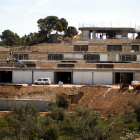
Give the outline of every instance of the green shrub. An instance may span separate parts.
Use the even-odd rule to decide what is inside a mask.
[[[66,97],[65,95],[61,94],[57,94],[56,103],[58,107],[62,107],[66,109],[67,109],[70,104],[70,102]]]

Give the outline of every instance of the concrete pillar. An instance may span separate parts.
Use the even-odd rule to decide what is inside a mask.
[[[95,39],[96,38],[96,34],[95,31],[92,31],[92,39]]]
[[[83,31],[82,32],[82,39],[89,39],[89,35],[90,31],[89,30],[85,30]]]

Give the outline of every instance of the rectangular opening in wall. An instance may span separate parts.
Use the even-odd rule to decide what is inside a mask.
[[[26,63],[26,66],[29,67],[36,67],[36,63]]]
[[[131,84],[131,81],[133,81],[133,73],[121,73],[117,72],[116,74],[115,72],[115,83],[120,83]]]
[[[122,55],[122,61],[136,61],[136,55]]]
[[[28,60],[28,54],[19,54],[19,60]]]
[[[57,64],[57,67],[64,67],[73,68],[74,66],[74,64]]]
[[[139,52],[139,45],[132,45],[132,50],[136,51],[134,52]]]
[[[73,77],[71,72],[56,72],[54,73],[55,77],[54,76],[55,80],[55,83],[59,83],[59,81],[63,82],[65,84],[71,84],[72,82],[72,77]]]
[[[100,59],[100,55],[98,54],[84,54],[84,60],[86,60],[99,61]]]
[[[12,83],[12,71],[0,71],[0,82],[3,83]]]
[[[63,60],[63,54],[48,54],[48,60]]]
[[[74,51],[88,51],[88,45],[74,45]]]
[[[18,58],[18,54],[13,54],[13,58],[19,59]]]
[[[97,64],[97,66],[95,67],[100,68],[114,68],[114,65],[112,64]]]
[[[107,45],[107,51],[110,52],[122,52],[122,45]]]

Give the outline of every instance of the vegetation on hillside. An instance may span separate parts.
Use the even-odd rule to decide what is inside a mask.
[[[114,118],[110,118],[107,120],[101,118],[99,112],[94,111],[92,112],[87,108],[82,109],[77,107],[72,111],[74,112],[69,112],[65,109],[67,109],[69,104],[69,100],[63,95],[57,95],[57,99],[56,102],[52,101],[46,107],[50,109],[51,113],[48,113],[45,118],[39,118],[39,113],[33,105],[29,104],[25,106],[22,106],[12,109],[12,113],[4,118],[0,119],[0,139],[17,139],[21,140],[25,139],[34,140],[133,140],[140,137],[139,130],[139,124],[138,115],[137,111],[139,104],[135,104],[135,111],[128,114],[122,115],[124,116]]]
[[[48,38],[53,31],[57,32],[55,33],[62,32],[63,30],[64,34],[67,34],[67,31],[68,23],[65,18],[61,18],[60,20],[57,16],[47,16],[46,18],[42,19],[40,19],[37,21],[39,29],[39,32],[30,33],[30,34],[22,36],[21,38],[16,34],[18,33],[15,33],[9,30],[4,30],[0,36],[0,38],[2,41],[0,43],[1,46],[6,46],[23,45],[32,45],[44,42],[45,40],[46,42]]]

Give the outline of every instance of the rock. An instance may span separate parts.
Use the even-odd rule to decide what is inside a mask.
[[[51,34],[48,40],[48,43],[61,43],[63,40],[63,36],[59,34]]]
[[[68,29],[68,35],[69,37],[73,37],[73,36],[78,34],[78,32],[76,28],[72,26],[69,26]]]
[[[136,39],[140,39],[140,32],[139,32],[137,37],[136,38]]]

